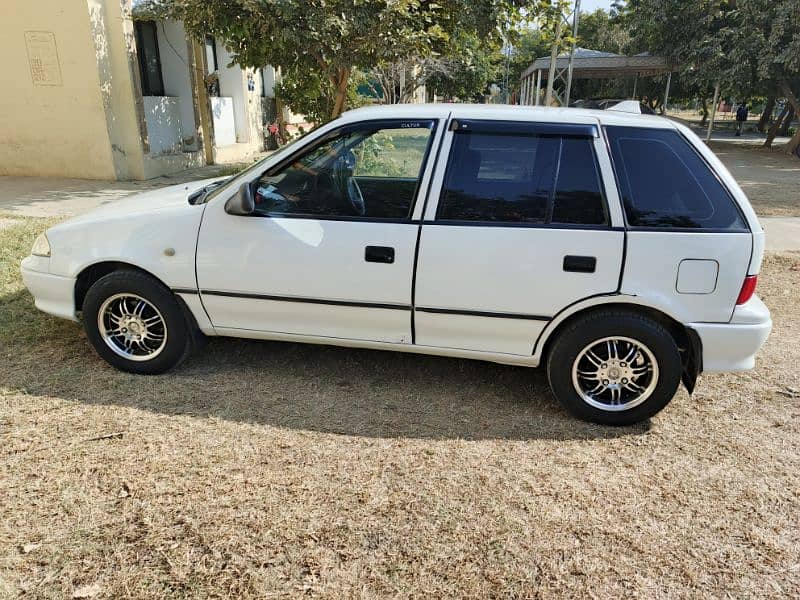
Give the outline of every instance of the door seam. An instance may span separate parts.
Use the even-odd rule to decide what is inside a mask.
[[[451,121],[452,111],[447,116],[445,122],[434,157],[431,173],[422,203],[422,207],[417,234],[412,272],[411,293],[411,344],[416,346],[416,325],[415,321],[416,305],[416,280],[422,229],[428,202],[430,195],[434,178],[439,165],[441,151],[448,128]]]

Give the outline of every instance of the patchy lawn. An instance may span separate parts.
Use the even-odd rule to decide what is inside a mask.
[[[289,344],[216,339],[172,375],[142,378],[114,371],[95,356],[77,325],[38,314],[18,277],[18,262],[45,223],[28,218],[0,230],[0,597],[247,597],[321,596],[484,597],[642,596],[789,597],[800,595],[800,255],[767,258],[759,291],[772,309],[776,327],[753,372],[703,377],[692,399],[683,391],[652,423],[613,430],[576,421],[555,404],[541,372],[462,360]]]

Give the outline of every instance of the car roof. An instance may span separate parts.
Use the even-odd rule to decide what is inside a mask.
[[[345,122],[370,119],[407,118],[444,118],[450,115],[454,118],[517,121],[536,121],[585,124],[616,125],[639,127],[677,129],[676,125],[668,119],[660,116],[594,109],[488,104],[434,103],[436,104],[405,104],[375,105],[347,111],[340,116]]]

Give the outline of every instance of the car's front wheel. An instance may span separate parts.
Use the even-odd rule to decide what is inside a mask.
[[[181,362],[188,354],[191,346],[190,329],[182,310],[173,294],[157,280],[143,273],[135,271],[115,271],[101,278],[90,287],[83,302],[83,318],[85,330],[90,341],[100,356],[115,367],[130,372],[142,374],[156,374],[169,370]]]
[[[616,425],[632,424],[649,418],[665,407],[675,394],[680,381],[682,368],[679,350],[672,335],[662,324],[646,316],[626,311],[610,309],[595,312],[577,320],[560,333],[549,353],[547,367],[549,381],[555,396],[570,412],[583,419],[598,423]]]

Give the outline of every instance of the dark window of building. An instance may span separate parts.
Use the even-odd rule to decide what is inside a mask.
[[[607,222],[604,201],[591,138],[523,133],[472,131],[457,131],[454,135],[445,181],[437,213],[437,219],[446,220],[546,224],[570,224],[601,225]]]
[[[747,231],[746,226],[738,209],[730,195],[696,150],[676,130],[627,127],[606,127],[612,154],[628,224],[635,227],[724,229],[724,230]]]
[[[156,23],[151,21],[136,21],[135,26],[135,32],[142,89],[143,96],[165,96],[162,74],[161,64],[158,46]]]
[[[208,74],[212,73],[218,70],[218,66],[216,46],[215,39],[211,36],[206,36],[205,41],[205,46],[206,58]]]

